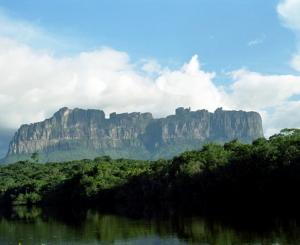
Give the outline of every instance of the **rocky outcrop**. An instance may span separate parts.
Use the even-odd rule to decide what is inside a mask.
[[[250,142],[255,139],[263,136],[261,116],[255,112],[233,111],[225,111],[219,108],[213,114],[206,110],[190,111],[190,109],[178,108],[175,115],[167,116],[166,118],[154,119],[151,113],[125,113],[121,114],[111,113],[109,118],[105,118],[104,112],[100,110],[90,110],[62,108],[51,117],[42,122],[21,126],[10,143],[7,159],[23,158],[34,152],[40,152],[44,161],[57,160],[69,160],[77,158],[88,158],[105,154],[114,157],[126,157],[144,159],[149,159],[163,157],[170,157],[185,150],[200,148],[206,142],[225,142],[234,139],[238,139],[244,142]]]

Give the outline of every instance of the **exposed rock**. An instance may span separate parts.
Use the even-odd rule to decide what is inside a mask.
[[[206,110],[190,111],[190,109],[178,108],[175,115],[167,116],[166,118],[154,119],[151,113],[125,113],[121,114],[111,113],[107,120],[102,110],[90,110],[62,108],[51,117],[42,122],[21,126],[11,141],[6,160],[10,161],[27,157],[34,152],[40,152],[43,161],[62,160],[70,160],[78,158],[89,158],[106,154],[115,157],[126,157],[142,159],[150,159],[164,157],[170,157],[185,150],[198,149],[206,142],[225,142],[234,139],[238,139],[243,142],[250,142],[255,139],[263,136],[261,116],[255,112],[233,111],[225,111],[219,108],[213,114]]]

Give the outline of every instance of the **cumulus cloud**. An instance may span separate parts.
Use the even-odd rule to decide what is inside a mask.
[[[220,106],[230,109],[258,110],[263,115],[265,129],[270,132],[283,126],[277,122],[280,115],[285,115],[281,120],[291,122],[288,116],[288,112],[278,108],[284,108],[289,98],[300,93],[300,77],[289,75],[266,75],[243,69],[230,73],[233,82],[225,88],[218,87],[214,82],[215,73],[204,71],[196,55],[188,62],[178,69],[172,70],[151,61],[149,65],[155,64],[155,70],[149,68],[149,72],[156,72],[155,77],[139,71],[144,69],[145,64],[139,67],[131,61],[127,53],[108,48],[104,48],[90,52],[83,52],[71,57],[55,57],[46,52],[36,50],[12,40],[1,38],[0,45],[0,113],[6,117],[0,117],[0,127],[17,128],[20,124],[43,120],[48,117],[59,108],[64,106],[102,109],[108,113],[115,111],[119,112],[134,111],[152,111],[156,117],[173,113],[176,107],[183,106],[198,109],[204,108],[212,111]],[[275,114],[269,113],[270,109],[277,112]]]
[[[293,57],[291,63],[292,66],[295,70],[300,71],[300,13],[300,0],[282,0],[278,5],[277,7],[277,11],[284,25],[294,31],[298,39],[298,51]]]
[[[151,59],[149,60],[143,60],[142,63],[141,69],[145,72],[149,74],[159,74],[161,72],[162,68],[161,65],[155,60]]]
[[[0,118],[0,126],[17,128],[21,123],[26,123],[41,120],[49,115],[62,106],[91,108],[101,108],[108,112],[116,111],[120,112],[129,111],[152,111],[158,116],[172,112],[176,106],[191,106],[195,108],[204,108],[213,109],[221,104],[221,92],[213,83],[214,74],[202,70],[196,55],[181,68],[177,70],[162,69],[156,77],[148,76],[139,71],[126,53],[107,48],[103,48],[92,52],[83,52],[72,57],[63,57],[57,58],[46,52],[36,51],[28,46],[7,38],[0,38],[0,90],[1,114],[6,116]]]
[[[189,63],[183,65],[181,69],[173,71],[167,70],[163,71],[160,75],[155,81],[156,84],[159,90],[162,91],[172,97],[176,105],[182,104],[180,105],[184,106],[190,106],[193,108],[206,108],[212,110],[219,106],[223,104],[222,97],[222,91],[212,82],[216,74],[203,71],[198,60],[198,56],[196,55],[192,57]]]
[[[291,61],[292,66],[295,70],[300,71],[300,51],[299,54],[294,55],[292,59],[292,63]]]
[[[241,69],[230,73],[233,81],[227,95],[227,103],[231,108],[249,110],[256,110],[263,116],[263,124],[266,136],[269,136],[277,132],[282,128],[291,127],[300,127],[300,117],[297,117],[300,104],[300,101],[292,101],[291,99],[300,94],[300,76],[290,75],[270,75],[262,74],[244,69]]]
[[[272,119],[272,123],[275,127],[276,128],[299,128],[300,122],[300,101],[287,101],[277,108],[274,112]],[[284,120],[282,119],[288,118],[288,120]]]
[[[258,110],[262,109],[266,109],[271,107],[275,107],[280,105],[291,97],[295,95],[300,94],[300,76],[288,75],[265,75],[255,72],[243,69],[232,72],[231,74],[233,81],[232,85],[230,87],[232,91],[231,96],[231,105],[241,108],[250,108]]]
[[[42,38],[47,38],[44,32],[27,24],[11,21],[6,18],[2,21],[0,13],[0,27],[7,23],[7,30],[0,32],[0,114],[5,116],[0,116],[0,128],[17,128],[20,124],[38,121],[50,116],[58,109],[63,106],[102,109],[106,112],[149,111],[158,117],[173,113],[175,108],[181,106],[190,107],[194,109],[207,109],[211,111],[221,106],[228,109],[258,110],[263,117],[265,132],[269,135],[284,127],[300,127],[300,120],[295,117],[299,110],[299,101],[291,101],[292,97],[300,94],[300,77],[293,75],[273,75],[263,74],[245,69],[241,69],[230,73],[231,83],[220,86],[214,82],[217,74],[204,70],[197,55],[177,69],[173,69],[163,66],[153,59],[133,62],[127,53],[106,47],[92,51],[57,57],[47,50],[37,48],[28,43],[35,43]],[[278,11],[284,19],[288,7],[284,7],[284,1]],[[16,34],[17,27],[22,27],[26,41]],[[299,65],[299,57],[295,56],[295,66]],[[294,21],[285,21],[290,27]]]
[[[290,28],[297,31],[300,31],[300,14],[299,16],[300,8],[300,1],[298,0],[282,0],[279,4],[278,3],[277,10],[285,25]]]

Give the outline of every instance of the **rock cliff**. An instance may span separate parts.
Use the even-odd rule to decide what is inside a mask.
[[[111,113],[109,118],[105,118],[105,113],[100,110],[90,110],[62,108],[46,121],[21,126],[14,136],[10,144],[6,159],[9,162],[26,158],[33,152],[39,152],[43,161],[57,161],[96,157],[100,155],[108,155],[119,158],[121,157],[143,159],[153,159],[163,157],[170,157],[185,150],[198,149],[206,142],[225,142],[234,139],[238,139],[244,142],[250,142],[256,138],[263,137],[262,122],[260,115],[255,112],[233,111],[225,111],[220,108],[213,113],[206,110],[190,111],[190,109],[178,108],[175,115],[171,115],[164,118],[154,119],[151,113],[125,113],[121,114]]]

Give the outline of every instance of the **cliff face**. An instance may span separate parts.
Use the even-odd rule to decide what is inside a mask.
[[[172,156],[188,149],[198,149],[206,142],[225,142],[234,139],[238,139],[244,142],[250,142],[255,139],[263,136],[261,116],[255,112],[233,111],[224,111],[220,108],[213,113],[204,110],[192,111],[182,108],[178,108],[175,115],[167,116],[166,118],[154,119],[150,113],[126,113],[120,114],[112,113],[107,120],[103,111],[97,110],[90,110],[62,108],[49,119],[44,121],[28,125],[22,125],[15,135],[10,144],[7,156],[8,161],[22,158],[34,152],[39,152],[44,161],[59,160],[70,160],[78,158],[89,158],[106,154],[115,157],[125,157],[147,159]]]

